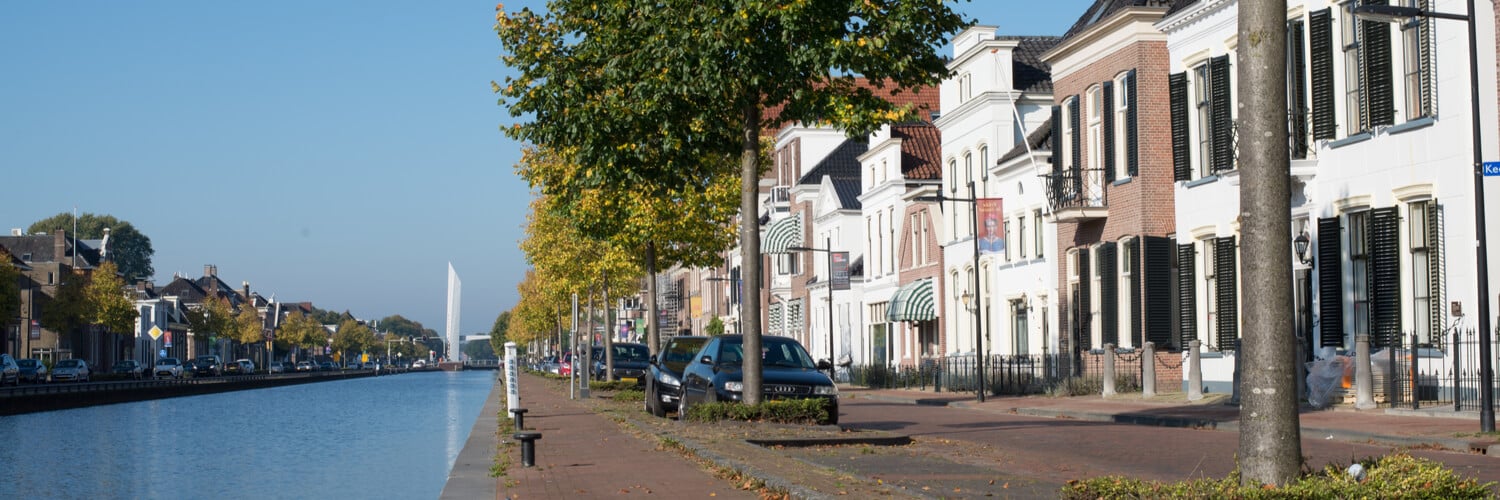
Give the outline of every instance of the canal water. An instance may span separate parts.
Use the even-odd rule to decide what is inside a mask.
[[[439,497],[449,472],[494,384],[495,371],[412,373],[0,417],[0,498],[365,498],[430,499]]]

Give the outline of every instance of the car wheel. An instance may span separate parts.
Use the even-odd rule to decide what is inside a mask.
[[[646,395],[646,406],[649,413],[656,417],[666,417],[666,412],[660,399],[659,390],[655,384],[648,381]]]

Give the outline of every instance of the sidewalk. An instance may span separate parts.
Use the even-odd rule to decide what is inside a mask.
[[[1001,413],[1154,426],[1238,430],[1240,407],[1227,404],[1228,395],[1210,395],[1198,402],[1188,402],[1179,394],[1169,394],[1150,400],[1142,400],[1139,394],[1124,394],[1106,399],[1098,395],[1067,397],[1030,396],[997,396],[979,404],[972,393],[938,393],[929,391],[898,389],[870,389],[854,386],[840,386],[842,397],[857,397],[893,402],[959,407]],[[1479,432],[1478,411],[1459,412],[1438,408],[1415,410],[1385,408],[1361,411],[1342,407],[1317,410],[1304,406],[1299,413],[1303,438],[1321,438],[1355,442],[1371,442],[1399,446],[1436,446],[1452,450],[1500,456],[1500,439],[1484,436],[1468,436]]]
[[[523,374],[520,378],[521,405],[529,410],[524,419],[526,430],[542,432],[542,438],[536,442],[536,467],[522,468],[519,444],[509,449],[510,461],[506,475],[497,479],[496,497],[511,499],[576,498],[647,495],[665,498],[756,498],[756,493],[738,490],[726,481],[719,479],[674,451],[658,451],[655,444],[626,434],[607,416],[595,413],[578,401],[569,399],[565,389],[533,375]]]

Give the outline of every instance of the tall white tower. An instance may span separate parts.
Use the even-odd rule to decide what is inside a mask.
[[[448,292],[446,334],[447,339],[445,356],[448,361],[454,362],[459,360],[458,354],[459,350],[460,320],[461,283],[450,261],[448,265]]]

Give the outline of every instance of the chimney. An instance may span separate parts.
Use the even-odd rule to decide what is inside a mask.
[[[242,281],[242,294],[247,301],[250,297],[250,282],[246,281]]]
[[[12,228],[11,231],[11,236],[23,236],[24,234],[24,230],[20,228]]]
[[[204,267],[204,277],[215,277],[217,269],[216,270],[216,265],[206,264]]]
[[[66,231],[62,229],[58,229],[53,232],[54,248],[53,262],[64,262],[67,255],[67,240]]]
[[[143,279],[136,281],[135,288],[137,292],[144,292],[148,290],[147,281]]]

